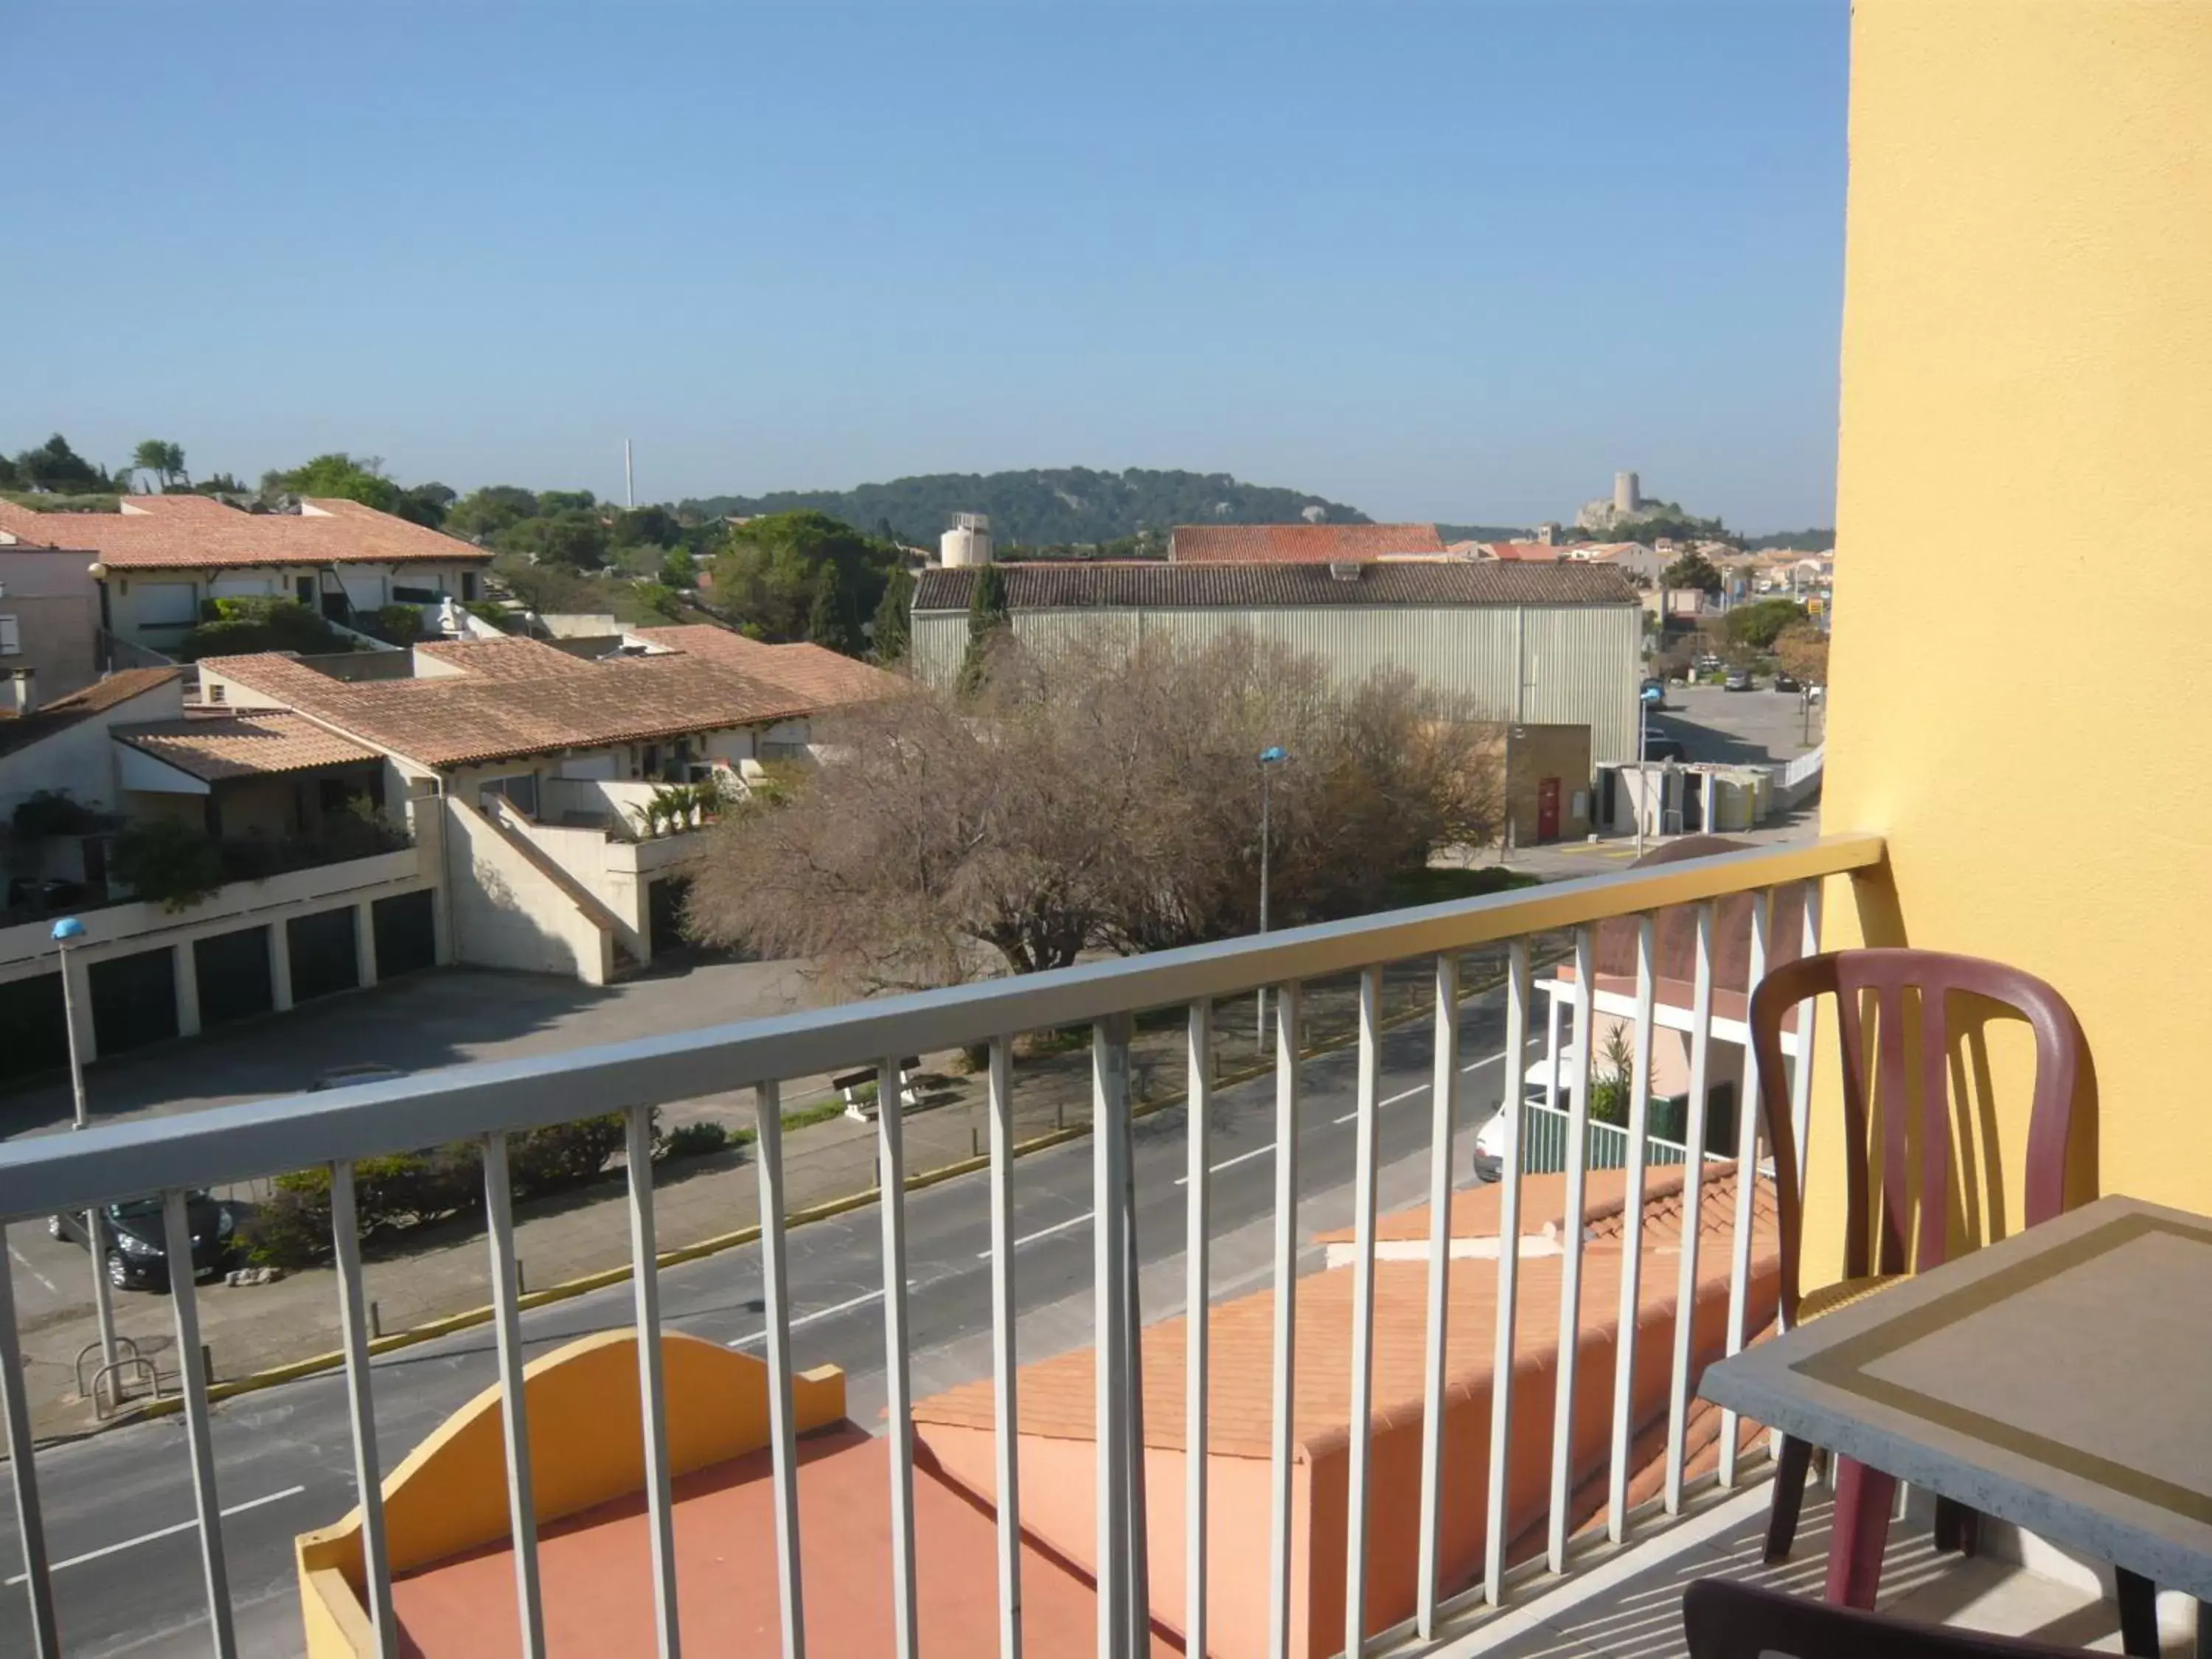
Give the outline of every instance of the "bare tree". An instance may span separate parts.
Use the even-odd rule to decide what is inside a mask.
[[[1261,750],[1279,744],[1293,757],[1273,789],[1273,918],[1284,926],[1379,906],[1393,876],[1423,865],[1438,847],[1489,842],[1502,818],[1494,732],[1401,676],[1338,691],[1316,660],[1239,634],[1203,648],[1079,647],[1041,660],[1006,640],[994,642],[991,672],[969,696],[922,692],[847,714],[820,733],[836,758],[800,779],[786,799],[731,814],[709,843],[693,883],[687,923],[699,938],[817,960],[840,981],[867,989],[950,983],[999,966],[1017,973],[1068,965],[1086,950],[1146,951],[1249,932],[1256,925]]]

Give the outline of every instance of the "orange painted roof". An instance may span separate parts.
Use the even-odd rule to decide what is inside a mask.
[[[1178,526],[1171,532],[1170,558],[1176,562],[1307,562],[1377,559],[1397,554],[1441,554],[1444,548],[1433,524],[1303,524]]]
[[[1208,1444],[1216,1454],[1263,1459],[1269,1455],[1273,1419],[1273,1295],[1271,1289],[1223,1304],[1212,1310]],[[1293,1440],[1309,1454],[1342,1441],[1350,1422],[1353,1272],[1341,1268],[1307,1276],[1297,1282]],[[1428,1264],[1382,1261],[1374,1269],[1374,1419],[1378,1428],[1403,1417],[1419,1418],[1424,1400]],[[1017,1386],[1019,1427],[1025,1434],[1085,1441],[1095,1435],[1093,1351],[1085,1348],[1022,1367]],[[1493,1356],[1498,1272],[1490,1261],[1462,1261],[1450,1271],[1447,1350],[1448,1386],[1459,1392],[1486,1385]],[[1146,1327],[1143,1334],[1146,1443],[1169,1449],[1183,1446],[1187,1322],[1181,1316]],[[1560,1310],[1560,1258],[1538,1257],[1519,1261],[1516,1352],[1524,1362],[1557,1352]],[[1585,1249],[1579,1329],[1611,1329],[1618,1320],[1622,1256],[1618,1238],[1594,1243]],[[995,1387],[988,1378],[945,1391],[915,1406],[915,1423],[988,1429],[995,1423]],[[1676,1282],[1671,1249],[1661,1271],[1648,1259],[1639,1281],[1639,1307],[1650,1310],[1672,1307]],[[1729,1266],[1726,1251],[1700,1250],[1700,1285],[1725,1284]],[[1759,1229],[1758,1261],[1770,1262],[1778,1249],[1771,1226]],[[1656,1229],[1646,1236],[1646,1256],[1655,1256],[1663,1243]]]
[[[848,1423],[799,1441],[802,1589],[809,1651],[830,1656],[889,1653],[892,1644],[888,1463],[885,1443]],[[781,1651],[770,1455],[763,1450],[677,1480],[674,1521],[681,1634],[687,1652],[763,1658]],[[552,1653],[623,1659],[654,1651],[648,1524],[641,1493],[546,1526],[541,1534],[540,1562],[547,1643]],[[918,1455],[915,1483],[920,1644],[923,1653],[976,1656],[997,1651],[996,1525],[991,1514],[933,1473],[925,1455]],[[405,1650],[424,1659],[503,1659],[520,1655],[512,1550],[501,1543],[398,1579],[392,1589]],[[1091,1583],[1043,1549],[1024,1546],[1022,1577],[1024,1626],[1030,1652],[1052,1655],[1091,1651],[1096,1645],[1096,1593]],[[1164,1659],[1180,1651],[1156,1631],[1152,1652]]]
[[[438,562],[487,563],[491,555],[465,542],[346,499],[307,500],[301,514],[251,514],[196,495],[127,497],[125,510],[115,514],[45,513],[0,501],[0,528],[30,543],[95,551],[102,562],[117,569],[234,568],[250,566]]]
[[[1684,1175],[1680,1169],[1655,1168],[1646,1171],[1645,1217],[1647,1241],[1680,1241]],[[1449,1206],[1449,1237],[1456,1240],[1498,1237],[1503,1187],[1491,1183],[1455,1190]],[[1596,1170],[1586,1176],[1584,1217],[1591,1237],[1620,1239],[1626,1179],[1624,1170]],[[1523,1176],[1520,1230],[1524,1237],[1558,1232],[1565,1213],[1565,1178],[1563,1173]],[[1735,1164],[1710,1164],[1701,1188],[1702,1236],[1725,1235],[1732,1230],[1735,1200]],[[1378,1243],[1425,1242],[1429,1235],[1430,1207],[1423,1204],[1380,1218],[1376,1229]],[[1771,1182],[1760,1182],[1753,1195],[1761,1224],[1772,1226],[1774,1213]],[[1316,1234],[1316,1243],[1342,1243],[1354,1241],[1354,1230],[1341,1228]]]

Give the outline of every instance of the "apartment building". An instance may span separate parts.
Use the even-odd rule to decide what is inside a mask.
[[[116,513],[45,512],[0,501],[0,568],[15,547],[64,548],[85,554],[96,592],[99,629],[124,645],[171,654],[213,600],[228,598],[294,599],[337,623],[395,603],[433,607],[449,598],[460,604],[478,599],[491,554],[455,538],[345,499],[303,499],[294,512],[250,513],[198,495],[125,496]]]

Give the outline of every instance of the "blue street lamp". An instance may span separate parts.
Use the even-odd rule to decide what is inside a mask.
[[[1270,745],[1257,756],[1262,791],[1261,831],[1261,863],[1259,907],[1259,933],[1268,932],[1271,823],[1271,780],[1273,769],[1289,761],[1288,753],[1281,745]],[[1267,989],[1263,984],[1258,990],[1255,1040],[1261,1052],[1265,1052],[1266,1035]]]
[[[72,916],[56,920],[49,934],[58,946],[64,997],[67,1043],[73,1093],[73,1128],[79,1131],[88,1127],[87,1105],[78,1036],[72,975],[69,964],[69,946],[84,938],[87,931],[80,920]],[[115,1337],[100,1211],[96,1205],[85,1212],[86,1236],[93,1269],[95,1309],[105,1367],[116,1364]]]

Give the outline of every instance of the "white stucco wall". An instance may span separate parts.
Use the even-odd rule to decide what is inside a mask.
[[[476,964],[556,974],[596,985],[606,983],[614,971],[614,935],[582,912],[567,893],[513,846],[472,806],[455,798],[447,801],[446,875],[455,960]]]
[[[266,596],[296,599],[298,580],[307,579],[319,591],[321,580],[317,566],[288,565],[198,569],[112,570],[106,581],[110,629],[120,637],[159,650],[173,649],[197,619],[201,603],[212,597]],[[380,605],[391,601],[392,588],[401,586],[459,598],[464,591],[463,574],[484,570],[484,561],[421,563],[343,563],[334,567],[356,605]],[[182,624],[149,622],[149,617],[166,601],[170,615],[182,609],[187,615]]]

